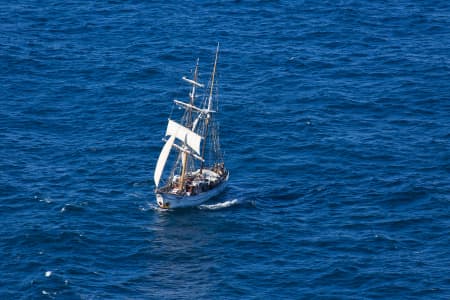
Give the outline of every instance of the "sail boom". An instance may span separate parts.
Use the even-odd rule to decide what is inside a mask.
[[[199,112],[203,114],[213,113],[217,112],[213,110],[203,109],[198,107],[175,99],[174,102],[176,104],[183,107],[192,109]]]
[[[180,151],[181,151],[190,155],[196,159],[201,160],[199,161],[204,161],[204,159],[198,155],[180,146],[175,143],[173,143],[172,146]],[[162,140],[165,142],[169,141],[168,140],[163,138]]]
[[[204,85],[193,80],[189,79],[184,76],[183,75],[182,79],[187,82],[201,88],[205,87],[204,86]]]

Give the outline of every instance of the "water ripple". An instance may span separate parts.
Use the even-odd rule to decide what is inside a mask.
[[[396,2],[325,1],[314,3],[299,1],[206,1],[181,3],[174,1],[107,1],[91,3],[47,0],[41,3],[23,0],[0,5],[0,86],[0,195],[2,272],[1,298],[99,299],[148,298],[164,299],[325,298],[449,299],[448,270],[450,135],[449,73],[450,7],[446,1]],[[160,210],[154,202],[152,176],[172,98],[182,99],[188,94],[179,77],[189,74],[198,56],[201,64],[200,80],[208,79],[215,42],[221,42],[219,77],[221,92],[221,140],[231,174],[229,189],[220,197],[198,207],[179,210]]]

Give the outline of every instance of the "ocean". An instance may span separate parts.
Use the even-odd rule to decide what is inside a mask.
[[[92,1],[21,0],[0,2],[0,299],[450,299],[450,5],[448,1],[288,1],[204,1]],[[220,138],[230,176],[228,189],[217,198],[196,208],[163,211],[155,203],[153,174],[173,99],[187,100],[188,88],[180,78],[191,75],[198,57],[200,61],[200,82],[208,79],[218,41],[221,48],[218,66],[220,93]]]

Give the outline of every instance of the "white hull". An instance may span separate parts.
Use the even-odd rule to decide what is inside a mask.
[[[190,196],[184,195],[182,196],[169,193],[156,193],[156,200],[158,205],[162,208],[173,208],[188,207],[197,206],[220,194],[225,188],[228,180],[228,175],[227,178],[220,184],[214,188],[210,190],[196,195]]]

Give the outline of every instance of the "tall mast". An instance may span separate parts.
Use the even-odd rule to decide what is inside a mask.
[[[190,100],[190,105],[192,106],[187,108],[187,117],[186,124],[189,129],[191,129],[192,125],[192,107],[194,104],[195,98],[195,94],[197,82],[198,72],[198,67],[199,59],[197,59],[196,68],[195,66],[194,76],[192,84],[192,89],[190,93],[189,92]],[[182,154],[182,172],[181,172],[179,188],[182,192],[184,189],[184,184],[188,161],[188,153],[183,151]]]
[[[212,100],[215,78],[216,68],[218,59],[219,49],[219,43],[217,43],[217,45],[214,64],[213,71],[211,76],[211,80],[210,91],[208,101],[208,112],[206,118],[205,125],[206,129],[205,130],[204,141],[202,149],[201,157],[204,159],[206,142],[208,134],[209,125],[209,121],[211,117]],[[201,161],[200,174],[202,174],[202,172],[204,165],[204,160]]]
[[[198,83],[197,84],[198,70],[199,59],[197,58],[196,66],[195,69],[194,73],[193,82],[191,82],[192,86],[192,89],[190,93],[189,94],[190,98],[190,102],[189,103],[191,106],[187,111],[188,114],[187,119],[187,124],[186,124],[189,129],[193,129],[191,128],[192,124],[192,107],[193,105],[194,107],[195,97],[196,87]]]
[[[219,42],[217,45],[215,59],[214,64],[211,81],[210,92],[208,102],[208,110],[211,110],[212,102],[213,87],[214,87],[215,76],[217,63],[219,50]],[[209,114],[208,115],[209,117]]]

